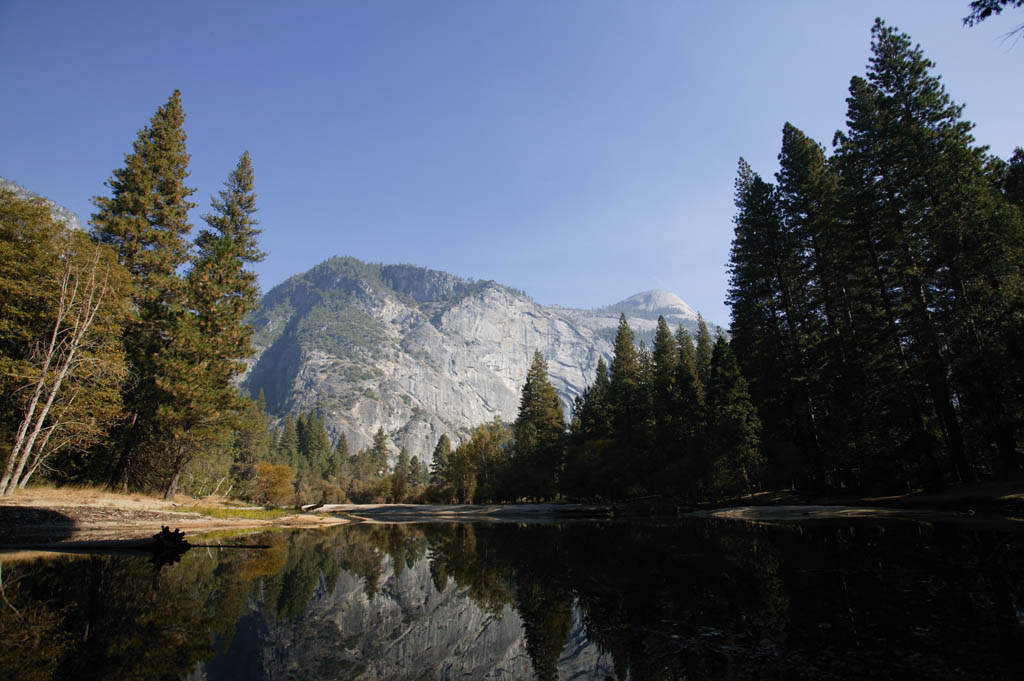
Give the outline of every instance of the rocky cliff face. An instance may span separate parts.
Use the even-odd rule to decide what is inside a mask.
[[[33,192],[13,181],[0,176],[0,188],[13,192],[16,196],[22,199],[41,198],[49,207],[52,215],[55,219],[63,223],[70,229],[83,230],[79,216],[71,210]]]
[[[592,381],[599,357],[609,361],[620,312],[625,313],[637,336],[650,342],[659,313],[674,327],[696,328],[696,314],[676,295],[662,291],[644,292],[601,310],[587,311],[537,305],[521,292],[493,282],[466,281],[445,273],[408,265],[371,265],[349,258],[333,258],[269,291],[253,317],[255,354],[243,382],[253,394],[263,388],[271,414],[282,417],[317,408],[334,438],[344,431],[352,452],[368,445],[379,426],[389,434],[394,453],[403,448],[427,461],[439,437],[446,432],[457,443],[475,426],[494,419],[515,420],[519,393],[534,352],[539,349],[547,359],[551,381],[568,411],[574,398]]]

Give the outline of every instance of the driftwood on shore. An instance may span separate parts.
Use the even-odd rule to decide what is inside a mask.
[[[156,565],[170,564],[176,561],[193,546],[184,537],[184,532],[179,529],[172,531],[164,525],[161,531],[148,538],[47,543],[4,546],[3,550],[25,550],[94,555],[136,555],[149,557]]]

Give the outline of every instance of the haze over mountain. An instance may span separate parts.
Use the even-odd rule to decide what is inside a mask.
[[[658,316],[663,314],[673,329],[680,325],[695,333],[698,316],[681,298],[667,291],[647,291],[595,311],[538,305],[523,292],[492,281],[470,281],[442,272],[410,265],[367,264],[355,259],[337,257],[293,277],[269,291],[252,317],[255,353],[242,384],[254,395],[263,388],[270,414],[282,418],[315,409],[321,413],[333,439],[344,431],[352,452],[369,444],[380,426],[389,435],[393,456],[403,447],[413,456],[428,460],[439,437],[445,433],[458,442],[476,426],[496,418],[509,422],[516,417],[520,390],[535,350],[541,350],[548,363],[550,378],[568,414],[573,401],[593,379],[599,358],[609,362],[620,313],[625,314],[639,341],[651,342]]]

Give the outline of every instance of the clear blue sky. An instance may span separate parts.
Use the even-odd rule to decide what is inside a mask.
[[[176,87],[182,91],[195,197],[194,225],[245,148],[253,157],[267,260],[257,267],[264,290],[336,253],[376,262],[408,262],[523,288],[538,302],[580,307],[603,306],[652,287],[673,290],[715,322],[728,323],[724,299],[736,160],[742,155],[766,178],[774,174],[783,123],[789,121],[830,148],[833,133],[843,126],[849,77],[863,73],[869,56],[869,32],[875,15],[911,34],[935,63],[955,101],[964,103],[978,140],[1003,158],[1024,141],[1024,44],[1007,45],[998,38],[1024,20],[1024,12],[1013,9],[970,30],[960,25],[969,0],[748,2],[483,0],[283,2],[141,2],[0,0],[0,173],[89,217],[91,204],[141,128]]]

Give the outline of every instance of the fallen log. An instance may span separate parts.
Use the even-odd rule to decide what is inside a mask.
[[[172,531],[166,526],[162,526],[161,531],[148,538],[117,540],[103,540],[19,545],[2,547],[3,551],[25,550],[92,555],[105,555],[120,556],[131,555],[147,557],[158,567],[176,562],[192,547],[184,538],[184,533],[179,529]]]

